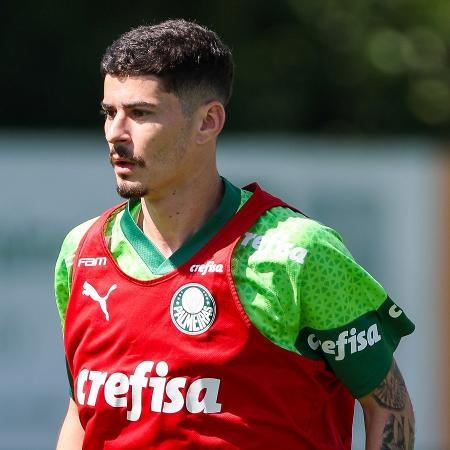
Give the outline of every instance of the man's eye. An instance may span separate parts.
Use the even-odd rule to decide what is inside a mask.
[[[113,118],[115,114],[114,111],[106,110],[102,108],[101,110],[100,108],[100,114],[106,118],[104,119],[109,119]]]
[[[132,111],[132,115],[137,118],[142,118],[147,116],[150,115],[150,111],[146,110],[136,109]]]

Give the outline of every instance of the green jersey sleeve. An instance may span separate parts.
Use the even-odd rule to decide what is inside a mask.
[[[400,308],[390,299],[381,285],[355,261],[337,233],[333,230],[316,223],[314,232],[309,234],[307,253],[299,282],[301,326],[295,345],[301,354],[315,359],[322,358],[332,370],[349,389],[355,397],[361,397],[371,392],[383,380],[391,365],[393,353],[402,337],[411,333],[414,329],[414,325]]]
[[[64,325],[66,310],[70,294],[71,279],[72,267],[75,254],[79,244],[82,238],[91,225],[94,223],[97,218],[94,218],[79,225],[69,232],[63,242],[61,248],[55,267],[54,288],[57,308],[61,322],[62,329],[64,329]]]
[[[96,219],[95,218],[83,223],[70,231],[67,235],[62,244],[60,252],[55,266],[54,289],[57,308],[61,323],[62,331],[64,327],[67,305],[69,300],[70,294],[72,270],[73,262],[77,248],[83,236]],[[66,367],[69,383],[69,394],[73,399],[73,380],[66,361]]]

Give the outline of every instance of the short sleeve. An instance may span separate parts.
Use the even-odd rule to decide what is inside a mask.
[[[75,254],[79,243],[83,235],[96,219],[92,219],[75,228],[67,235],[62,244],[55,266],[54,289],[56,304],[61,323],[62,330],[64,330],[65,319],[67,307],[70,295],[72,267]],[[73,393],[73,379],[66,360],[66,369],[70,388],[69,392],[71,397],[74,398]]]
[[[71,277],[73,261],[79,243],[90,226],[94,223],[97,218],[94,218],[79,225],[70,231],[65,238],[61,246],[60,252],[55,265],[54,289],[56,304],[61,323],[62,329],[64,329],[64,324],[67,306],[70,294]]]
[[[329,367],[356,398],[370,393],[383,380],[389,369],[392,361],[392,356],[402,337],[413,332],[414,326],[402,309],[390,299],[381,285],[355,261],[337,233],[332,229],[319,225],[309,239],[308,250],[299,284],[301,312],[300,331],[296,341],[296,347],[301,354],[316,359],[324,359]]]

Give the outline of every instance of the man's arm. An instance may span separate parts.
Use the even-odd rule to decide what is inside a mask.
[[[369,394],[359,399],[361,405],[364,413],[366,433],[366,450],[414,450],[415,423],[413,409],[405,383],[394,359],[392,365],[387,375],[380,385]]]
[[[84,435],[84,431],[80,423],[78,413],[77,407],[73,399],[70,399],[68,408],[67,413],[62,426],[58,440],[56,450],[81,450]]]

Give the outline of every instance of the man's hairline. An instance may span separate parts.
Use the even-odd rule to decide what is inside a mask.
[[[214,101],[216,101],[220,103],[225,110],[225,103],[217,96],[207,97],[199,102],[192,109],[192,103],[188,100],[189,93],[178,93],[173,89],[171,90],[167,88],[167,84],[164,79],[156,74],[148,73],[137,74],[133,73],[114,73],[106,72],[103,74],[103,82],[108,75],[113,78],[122,79],[132,78],[137,79],[141,78],[153,79],[157,82],[160,89],[165,93],[174,95],[179,101],[181,105],[183,113],[186,117],[191,117],[196,110],[202,106]],[[188,90],[193,94],[197,87]],[[215,90],[211,89],[208,91],[212,94]]]

